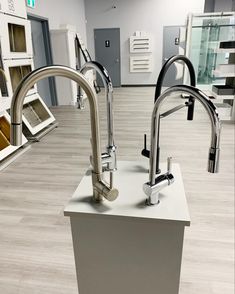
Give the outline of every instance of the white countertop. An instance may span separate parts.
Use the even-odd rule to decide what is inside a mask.
[[[145,203],[146,196],[142,188],[143,184],[148,181],[148,172],[147,170],[148,164],[142,161],[118,161],[118,169],[114,174],[114,187],[119,190],[119,196],[115,201],[111,202],[105,200],[101,203],[96,203],[92,201],[92,184],[90,171],[88,171],[81,181],[74,194],[64,210],[64,216],[75,216],[78,214],[87,214],[91,216],[127,217],[144,219],[149,221],[174,222],[181,225],[188,226],[190,225],[190,219],[182,178],[180,168],[178,164],[173,164],[172,171],[175,179],[174,183],[161,191],[159,196],[160,202],[158,205],[150,206],[146,206]],[[166,170],[166,164],[160,164],[163,174]],[[108,172],[107,175],[108,180]]]

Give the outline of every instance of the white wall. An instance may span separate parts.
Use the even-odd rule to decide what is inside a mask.
[[[49,19],[49,23],[50,29],[58,29],[61,24],[69,24],[75,26],[80,34],[85,43],[86,41],[86,34],[85,13],[84,0],[46,0],[37,0],[35,9],[27,8],[27,12],[33,14],[41,16]]]
[[[88,49],[94,58],[94,31],[93,33],[94,28],[112,28],[119,27],[121,35],[121,84],[155,84],[158,75],[162,65],[163,30],[163,26],[178,25],[185,25],[188,13],[202,13],[204,9],[204,4],[205,0],[130,0],[123,0],[109,1],[105,0],[85,0],[85,7],[87,23],[87,35]],[[154,68],[152,73],[129,73],[129,38],[136,30],[142,30],[151,33],[154,37],[154,49],[153,53],[154,61]],[[112,9],[112,5],[117,5],[116,9]]]

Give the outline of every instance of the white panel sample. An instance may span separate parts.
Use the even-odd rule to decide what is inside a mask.
[[[26,126],[32,135],[36,134],[42,130],[55,121],[54,117],[40,96],[39,96],[37,92],[36,94],[29,96],[23,107],[23,121]]]
[[[220,119],[222,120],[226,120],[230,119],[233,106],[227,103],[214,103],[216,107],[219,114]]]
[[[30,21],[21,18],[8,15],[0,13],[0,24],[1,22],[0,31],[1,49],[2,59],[6,59],[33,58],[32,43],[31,30]]]
[[[26,9],[25,0],[0,0],[0,12],[3,13],[4,13],[19,17],[24,18],[26,19],[27,17]]]
[[[3,60],[3,68],[5,73],[6,79],[7,88],[9,97],[12,98],[14,91],[19,83],[23,77],[33,70],[34,70],[34,64],[32,59],[18,59],[16,60]],[[35,85],[28,91],[27,95],[30,95],[37,92],[37,86]]]
[[[139,73],[148,72],[152,72],[152,57],[151,55],[143,56],[139,55],[137,56],[130,56],[130,72],[135,73],[133,72]]]
[[[235,64],[221,64],[217,66],[216,70],[213,71],[214,75],[217,77],[235,77]]]
[[[22,145],[20,146],[12,146],[10,143],[10,118],[9,114],[5,111],[0,111],[0,161],[1,161],[8,156],[14,152],[26,143],[27,143],[27,140],[23,134],[22,135]]]

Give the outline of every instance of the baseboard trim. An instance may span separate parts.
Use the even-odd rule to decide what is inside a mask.
[[[121,87],[154,87],[157,85],[155,84],[123,84],[125,85],[121,85]]]

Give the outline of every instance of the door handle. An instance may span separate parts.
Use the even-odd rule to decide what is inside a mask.
[[[119,59],[118,58],[114,61],[117,63],[119,63]]]

